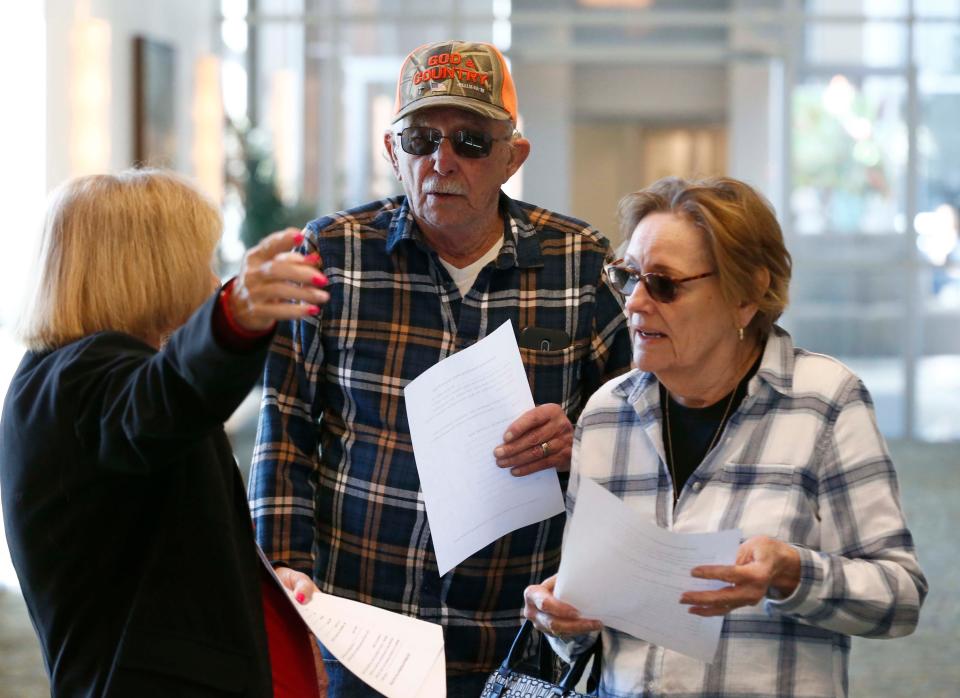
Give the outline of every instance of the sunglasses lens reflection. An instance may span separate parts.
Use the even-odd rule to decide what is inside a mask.
[[[401,146],[404,151],[410,154],[417,155],[425,155],[434,152],[438,147],[440,140],[440,132],[434,129],[415,127],[410,127],[403,129],[400,135],[401,139]]]
[[[428,155],[436,152],[444,136],[438,129],[427,127],[407,127],[400,132],[401,146],[406,153],[418,156]],[[467,130],[458,130],[449,138],[456,154],[466,158],[482,158],[487,156],[491,153],[493,139],[486,133]]]
[[[669,277],[653,273],[642,275],[628,267],[612,266],[607,268],[611,285],[625,297],[629,297],[635,290],[638,283],[642,280],[648,294],[655,300],[662,303],[669,303],[675,299],[678,287],[675,281]]]
[[[663,303],[668,303],[672,301],[676,295],[677,287],[674,281],[668,277],[651,274],[644,277],[645,284],[651,296],[656,300]]]
[[[453,138],[453,143],[455,152],[463,157],[474,158],[479,158],[486,157],[491,152],[492,140],[487,134],[471,131],[461,130],[456,132]]]
[[[625,296],[631,295],[636,286],[637,280],[627,269],[620,267],[611,267],[609,271],[612,285],[617,290]]]

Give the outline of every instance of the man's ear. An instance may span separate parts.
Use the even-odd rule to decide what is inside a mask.
[[[396,153],[394,149],[393,136],[391,129],[387,129],[384,133],[384,144],[385,150],[393,168],[397,180],[400,181],[401,177]]]
[[[507,164],[507,168],[505,181],[512,177],[525,161],[530,153],[531,145],[529,141],[523,137],[519,137],[511,142],[510,147],[510,159]]]

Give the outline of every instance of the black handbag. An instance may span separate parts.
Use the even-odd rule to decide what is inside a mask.
[[[584,671],[589,660],[593,657],[594,663],[591,672],[590,682],[595,685],[599,677],[600,667],[601,642],[599,638],[592,648],[578,657],[565,673],[558,683],[552,683],[546,680],[521,673],[515,669],[521,658],[522,651],[533,628],[532,621],[525,620],[511,646],[508,655],[497,669],[490,674],[479,698],[587,698],[586,694],[580,693],[574,690]],[[543,652],[548,643],[544,642],[540,645]]]

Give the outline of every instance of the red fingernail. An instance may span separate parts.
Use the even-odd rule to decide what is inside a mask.
[[[312,305],[308,307],[307,311],[309,315],[316,316],[321,311],[320,307],[315,305]]]
[[[305,601],[305,596],[302,592],[298,592],[295,596],[297,602],[303,604]]]
[[[317,253],[311,253],[305,256],[305,261],[309,264],[314,264],[318,263],[320,259],[320,255]]]
[[[313,285],[321,287],[327,285],[328,281],[327,277],[323,273],[313,275],[312,281]]]
[[[299,245],[304,239],[304,234],[301,232],[296,235],[294,239],[294,244],[295,244]]]

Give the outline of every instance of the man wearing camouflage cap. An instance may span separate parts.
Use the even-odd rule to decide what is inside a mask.
[[[602,268],[609,251],[607,241],[587,224],[507,197],[500,189],[528,157],[531,144],[516,131],[518,97],[502,53],[486,43],[448,41],[415,48],[401,66],[393,123],[385,132],[383,144],[405,194],[310,222],[300,252],[319,256],[332,298],[316,318],[280,326],[265,374],[265,390],[249,491],[259,542],[274,565],[311,573],[322,591],[372,604],[444,626],[449,696],[478,696],[486,676],[505,656],[519,625],[524,588],[554,573],[559,561],[563,515],[515,531],[484,548],[441,577],[437,568],[410,438],[402,390],[410,381],[450,354],[471,345],[509,320],[520,340],[521,353],[536,406],[512,423],[495,453],[497,464],[519,477],[547,468],[568,471],[574,421],[589,395],[606,380],[628,368],[631,354],[620,299],[608,287]],[[331,696],[377,695],[332,660],[327,664]]]

